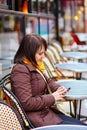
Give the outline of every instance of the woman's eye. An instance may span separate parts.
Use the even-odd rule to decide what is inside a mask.
[[[39,55],[43,55],[45,53],[39,53]]]

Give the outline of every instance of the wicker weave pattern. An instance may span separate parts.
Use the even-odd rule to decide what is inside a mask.
[[[0,130],[22,130],[22,128],[20,124],[19,120],[14,110],[9,106],[5,104],[0,103]]]

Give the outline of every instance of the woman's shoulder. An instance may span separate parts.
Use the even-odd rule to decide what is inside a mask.
[[[35,68],[30,66],[26,64],[15,64],[12,69],[12,70],[17,71],[15,70],[22,71],[30,71],[35,70]]]
[[[16,70],[21,71],[19,70],[24,71],[28,71],[28,70],[25,64],[14,64],[12,70],[14,71],[18,71]]]

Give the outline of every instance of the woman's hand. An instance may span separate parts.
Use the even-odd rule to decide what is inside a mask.
[[[52,92],[53,97],[54,95],[55,101],[62,100],[67,92],[67,89],[63,86],[59,87],[53,94]]]

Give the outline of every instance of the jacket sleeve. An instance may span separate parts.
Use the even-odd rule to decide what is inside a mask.
[[[39,96],[40,95],[34,96],[32,95],[31,82],[31,75],[27,68],[23,65],[15,65],[17,66],[13,67],[11,75],[11,82],[13,89],[14,92],[16,96],[17,96],[25,110],[28,111],[36,111],[44,109],[45,107],[49,107],[54,104],[55,100],[53,96],[50,94],[41,95]]]

